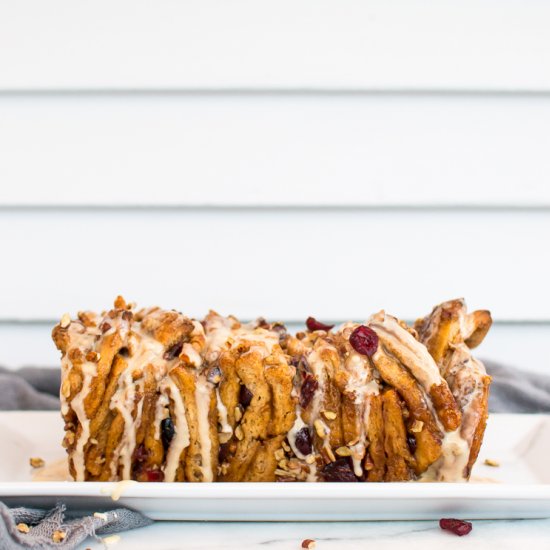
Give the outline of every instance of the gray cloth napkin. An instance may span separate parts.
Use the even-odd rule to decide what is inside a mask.
[[[60,406],[58,397],[60,384],[60,369],[54,368],[25,367],[15,371],[0,367],[0,410],[58,410]]]
[[[526,372],[488,360],[483,360],[487,370],[493,379],[490,396],[489,407],[491,412],[507,413],[550,413],[550,376]],[[0,367],[0,410],[59,410],[59,397],[60,369],[28,367],[13,371]]]
[[[550,413],[550,376],[542,374],[530,373],[496,363],[488,359],[483,361],[492,379],[490,391],[489,408],[491,412],[502,413]]]
[[[152,520],[134,511],[126,509],[119,509],[108,511],[101,515],[93,515],[72,517],[63,504],[59,504],[53,509],[48,511],[30,508],[9,508],[0,502],[0,550],[33,549],[72,549],[90,536],[100,540],[100,535],[107,535],[152,524]],[[25,533],[18,529],[17,524],[24,524],[29,527],[29,531]],[[64,533],[64,538],[59,542],[54,542],[54,536],[60,537],[59,533]]]

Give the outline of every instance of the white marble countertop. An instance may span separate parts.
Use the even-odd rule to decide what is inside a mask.
[[[400,549],[417,550],[491,548],[495,550],[550,550],[550,519],[537,520],[500,520],[474,521],[472,531],[468,536],[461,537],[442,531],[436,521],[331,523],[223,523],[201,522],[158,522],[148,527],[120,534],[120,540],[111,542],[107,547],[116,550],[141,549],[170,550],[182,549],[189,550],[218,549],[237,550],[254,549],[277,550],[299,550],[303,539],[316,539],[316,550],[363,550],[367,549],[386,550]],[[104,544],[89,540],[78,548],[104,549]]]

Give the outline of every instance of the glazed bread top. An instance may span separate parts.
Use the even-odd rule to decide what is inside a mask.
[[[82,311],[74,321],[66,314],[53,331],[53,338],[62,355],[61,407],[66,429],[65,441],[71,473],[76,480],[134,479],[156,481],[269,481],[392,481],[413,479],[451,481],[467,479],[479,451],[487,414],[488,377],[481,363],[472,357],[469,349],[480,342],[491,324],[488,312],[467,313],[463,300],[443,303],[413,328],[381,311],[362,324],[348,322],[334,329],[314,322],[309,331],[290,336],[283,325],[259,320],[246,324],[211,311],[201,323],[177,312],[153,308],[136,311],[119,296],[113,309],[101,315]]]

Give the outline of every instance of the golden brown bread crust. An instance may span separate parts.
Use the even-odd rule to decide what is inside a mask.
[[[460,410],[446,382],[439,385],[433,385],[430,389],[429,394],[433,404],[434,408],[437,412],[438,416],[446,431],[455,431],[460,425],[462,420]]]
[[[424,390],[429,393],[435,410],[446,431],[453,431],[460,425],[461,417],[460,411],[454,399],[446,381],[441,377],[435,382],[431,384],[422,384],[422,378],[418,377],[420,384],[424,386]],[[384,348],[390,353],[407,369],[414,374],[425,357],[419,357],[417,353],[407,345],[407,332],[402,330],[402,338],[395,338],[384,331],[377,332]],[[393,330],[398,330],[396,325]],[[412,339],[409,335],[408,339]]]
[[[415,323],[415,327],[419,334],[419,339],[424,343],[441,370],[442,374],[452,390],[454,398],[460,407],[463,417],[461,425],[461,434],[468,443],[470,449],[468,462],[465,468],[465,477],[469,477],[471,469],[477,458],[488,418],[488,398],[491,378],[487,375],[482,364],[471,355],[470,349],[479,345],[487,333],[492,323],[490,313],[485,310],[475,311],[468,314],[463,300],[455,299],[441,304],[435,307],[429,315]]]
[[[370,405],[368,413],[368,419],[367,434],[369,443],[368,448],[368,455],[365,467],[367,471],[367,481],[372,482],[384,481],[386,470],[385,435],[385,426],[382,408],[382,395],[373,395],[370,399]]]
[[[386,468],[385,481],[406,481],[410,479],[415,462],[410,450],[407,440],[407,434],[401,408],[399,397],[395,390],[388,389],[383,392],[382,396],[384,431],[385,436],[384,441],[384,447],[386,455]]]
[[[468,463],[465,475],[469,477],[472,468],[478,456],[481,446],[488,418],[488,408],[489,388],[491,379],[490,376],[482,376],[482,390],[475,404],[474,402],[472,407],[479,411],[479,418],[474,430],[473,436],[471,440],[471,445]]]
[[[153,308],[136,311],[119,296],[113,309],[100,315],[82,311],[74,322],[64,317],[52,332],[53,340],[62,353],[62,409],[70,472],[75,479],[104,481],[130,478],[140,481],[405,481],[421,478],[455,480],[467,479],[480,448],[487,417],[487,402],[490,379],[479,362],[472,358],[468,346],[478,345],[490,326],[490,315],[485,310],[467,315],[462,301],[445,302],[412,328],[381,311],[363,325],[348,323],[333,331],[315,330],[290,336],[281,324],[270,324],[262,319],[247,325],[211,311],[201,324],[177,312]],[[371,331],[377,341],[374,353],[358,351],[351,336],[360,328]],[[449,457],[457,440],[466,447],[464,464],[457,471]]]
[[[381,349],[373,357],[373,361],[384,381],[398,392],[406,405],[409,416],[411,427],[415,422],[423,424],[420,431],[411,433],[416,443],[414,470],[418,475],[423,472],[441,456],[441,442],[443,435],[437,425],[436,420],[430,410],[420,387],[412,375],[393,358]]]

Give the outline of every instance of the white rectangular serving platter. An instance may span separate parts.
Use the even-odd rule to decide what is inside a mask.
[[[72,509],[99,511],[120,506],[130,507],[158,520],[263,521],[340,521],[437,519],[443,517],[456,517],[473,519],[550,517],[550,415],[491,415],[478,462],[469,483],[224,483],[202,484],[174,483],[133,483],[122,487],[115,483],[89,483],[65,481],[32,482],[33,472],[29,465],[29,457],[42,457],[48,465],[66,455],[60,445],[63,431],[60,416],[57,412],[0,412],[0,499],[8,505],[51,506],[58,501],[64,502]],[[500,467],[491,467],[484,464],[485,459],[497,460]],[[115,502],[110,496],[118,489],[123,489],[119,500]]]

